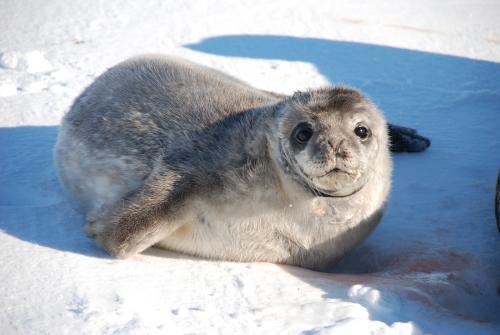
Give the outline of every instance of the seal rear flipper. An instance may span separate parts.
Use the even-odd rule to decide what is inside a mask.
[[[390,143],[390,150],[393,152],[420,152],[425,151],[431,144],[431,140],[419,134],[416,129],[401,126],[390,124],[388,124],[389,129]]]

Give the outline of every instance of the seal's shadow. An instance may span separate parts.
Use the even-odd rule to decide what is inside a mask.
[[[401,123],[412,127],[417,120],[422,122],[422,126],[427,126],[426,119],[433,111],[428,108],[441,101],[427,94],[434,89],[445,94],[470,89],[496,89],[500,80],[500,65],[495,63],[445,55],[377,45],[312,38],[265,35],[231,35],[208,38],[198,43],[188,44],[184,47],[197,51],[218,55],[234,57],[308,62],[312,64],[332,83],[340,83],[357,87],[368,93],[389,117],[390,122]]]
[[[52,154],[58,131],[58,127],[52,126],[33,126],[29,127],[0,128],[0,203],[0,229],[16,238],[43,246],[64,251],[78,253],[90,256],[106,257],[106,253],[97,248],[94,242],[86,237],[83,231],[84,221],[83,215],[78,212],[65,195],[58,182],[53,164]]]
[[[492,207],[495,183],[499,160],[500,137],[496,129],[500,122],[500,64],[486,61],[377,45],[312,38],[264,35],[234,35],[213,37],[184,46],[192,50],[222,56],[309,62],[332,83],[346,84],[362,89],[381,107],[390,122],[415,128],[433,140],[432,148],[422,154],[395,154],[392,193],[388,208],[381,224],[365,242],[349,254],[328,273],[313,272],[289,266],[282,266],[290,273],[323,290],[328,298],[352,299],[338,286],[361,284],[384,289],[385,294],[397,292],[417,300],[424,297],[432,297],[426,303],[454,314],[477,320],[498,320],[498,315],[492,311],[499,310],[494,288],[477,286],[481,276],[493,276],[472,259],[473,252],[495,254],[498,260],[498,240]],[[377,312],[377,308],[363,303],[374,319],[390,322],[413,320],[412,310],[391,314]],[[455,280],[448,282],[417,280],[419,273],[448,273]],[[467,234],[471,238],[465,245],[462,240]],[[478,288],[472,292],[468,289],[475,284]],[[485,224],[478,227],[478,221]]]

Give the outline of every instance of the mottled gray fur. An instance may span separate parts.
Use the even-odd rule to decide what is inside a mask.
[[[128,60],[108,70],[78,97],[62,123],[55,153],[56,163],[63,185],[87,215],[87,232],[111,254],[118,257],[128,257],[153,245],[214,259],[280,262],[318,269],[331,265],[366,237],[378,223],[390,189],[391,163],[388,146],[387,125],[375,106],[360,93],[352,89],[338,87],[299,92],[289,98],[259,90],[225,74],[179,59],[160,56],[144,56]],[[312,127],[313,135],[304,147],[293,146],[292,134],[300,122],[306,122]],[[353,133],[359,123],[370,129],[370,137],[363,141]]]

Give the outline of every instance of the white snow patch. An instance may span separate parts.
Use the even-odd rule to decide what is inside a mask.
[[[0,79],[0,97],[7,97],[12,96],[17,94],[17,87],[16,83],[8,81],[5,81]]]
[[[12,51],[8,51],[0,53],[0,66],[6,69],[15,70],[25,71],[33,74],[38,73],[42,73],[47,72],[53,69],[52,65],[46,58],[43,51],[38,50],[34,50],[24,53],[16,52]]]
[[[47,88],[47,86],[46,82],[42,81],[35,81],[27,84],[22,87],[22,90],[28,93],[36,93],[41,91]]]
[[[41,73],[50,71],[52,68],[52,64],[45,58],[44,53],[38,50],[27,52],[22,59],[23,62],[22,67],[24,69],[29,73]]]

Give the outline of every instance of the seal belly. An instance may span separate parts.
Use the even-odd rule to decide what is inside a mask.
[[[290,250],[282,240],[276,238],[277,235],[273,225],[283,219],[275,215],[262,215],[251,217],[229,217],[210,211],[192,216],[172,234],[166,237],[155,245],[158,247],[212,259],[222,259],[240,261],[261,261],[271,259],[275,262],[283,262],[290,257]]]

